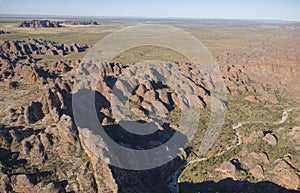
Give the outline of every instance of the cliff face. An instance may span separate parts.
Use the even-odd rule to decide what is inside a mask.
[[[1,71],[1,85],[6,96],[3,100],[3,110],[1,114],[1,121],[3,125],[0,131],[1,169],[1,192],[17,191],[60,192],[148,192],[169,192],[165,182],[168,176],[183,162],[184,158],[179,157],[163,166],[145,171],[130,171],[107,164],[87,148],[74,122],[72,115],[72,97],[73,81],[72,76],[67,76],[68,73],[74,72],[79,68],[80,60],[59,61],[49,65],[39,66],[34,57],[38,55],[47,53],[47,49],[55,48],[64,50],[67,46],[66,44],[58,45],[53,42],[38,40],[26,40],[24,41],[4,41],[0,48],[3,52]],[[127,66],[118,64],[104,63],[104,75],[97,85],[92,89],[98,92],[99,97],[96,102],[99,106],[99,120],[107,132],[116,137],[124,144],[136,146],[137,137],[119,133],[115,131],[118,124],[112,115],[110,106],[111,79],[125,71]],[[148,121],[147,112],[153,108],[163,110],[167,113],[173,110],[178,101],[177,97],[164,88],[166,87],[155,81],[145,81],[141,79],[141,85],[136,91],[131,100],[135,105],[130,109],[137,119]],[[161,127],[161,131],[150,140],[144,142],[139,139],[139,144],[148,148],[163,143],[174,133],[169,126],[165,128]],[[30,96],[25,98],[19,97],[14,101],[8,96],[11,91],[21,92]],[[25,93],[22,87],[32,88],[35,92]],[[200,87],[199,93],[205,94],[204,90]],[[199,100],[199,104],[205,105],[205,101]],[[66,53],[75,52],[73,48]],[[73,44],[81,48],[79,44]],[[160,101],[151,104],[155,100]],[[39,90],[34,90],[37,86]],[[25,104],[20,106],[17,104]]]
[[[18,27],[23,28],[59,28],[63,26],[60,24],[75,25],[99,25],[97,21],[91,21],[93,20],[87,21],[81,20],[67,21],[59,22],[61,21],[43,20],[33,20],[29,21],[24,21],[19,23],[18,26]],[[0,32],[0,34],[4,34],[5,33],[2,29]]]
[[[30,21],[24,21],[18,24],[18,27],[22,27],[23,29],[23,27],[34,28],[57,28],[61,27],[60,22],[47,20],[34,20]]]
[[[66,21],[62,22],[65,24],[72,25],[99,25],[98,22],[90,20],[91,21],[74,20],[76,21]]]

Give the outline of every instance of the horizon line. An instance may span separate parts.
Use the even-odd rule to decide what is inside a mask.
[[[113,19],[117,18],[122,19],[156,19],[183,20],[231,20],[250,21],[262,21],[285,22],[295,22],[300,23],[300,20],[293,20],[275,19],[271,19],[265,18],[266,19],[259,18],[261,19],[241,18],[217,18],[209,17],[205,18],[197,17],[181,16],[177,17],[173,16],[168,17],[166,16],[156,16],[158,17],[152,16],[121,16],[123,15],[117,16],[101,16],[73,15],[62,15],[48,14],[44,15],[38,14],[27,14],[29,13],[24,14],[4,13],[0,13],[0,17],[18,17],[22,18],[23,17],[57,17],[55,18],[63,17],[61,18],[68,17],[74,17],[81,18],[79,17],[86,18],[92,18]]]

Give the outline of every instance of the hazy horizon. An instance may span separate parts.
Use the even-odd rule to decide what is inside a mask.
[[[23,1],[13,0],[2,0],[0,3],[0,15],[25,15],[40,16],[93,17],[113,17],[136,18],[172,18],[195,19],[222,19],[245,20],[270,20],[293,21],[300,21],[300,12],[298,11],[300,7],[300,1],[294,0],[278,0],[272,1],[268,0],[264,1],[255,0],[251,1],[239,1],[235,0],[223,1],[216,0],[210,1],[203,1],[189,0],[184,2],[177,0],[172,1],[170,0],[163,1],[155,0],[151,1],[135,0],[129,1],[117,0],[112,2],[106,1],[101,1],[92,0],[84,2],[75,0],[73,1],[68,0],[62,1],[55,0],[47,2],[34,0]]]
[[[14,18],[43,19],[66,19],[70,20],[75,19],[73,20],[88,19],[93,19],[97,20],[98,19],[111,20],[115,19],[126,20],[162,20],[193,21],[234,21],[238,22],[239,21],[265,23],[300,23],[300,21],[291,20],[273,19],[251,19],[243,18],[245,19],[231,18],[205,18],[183,17],[157,17],[135,16],[117,16],[119,15],[113,16],[97,16],[89,15],[91,16],[70,15],[48,15],[26,14],[1,14],[0,12],[0,18]]]

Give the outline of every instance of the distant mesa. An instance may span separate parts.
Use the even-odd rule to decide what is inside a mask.
[[[63,27],[59,24],[61,23],[57,21],[43,20],[34,20],[30,21],[24,21],[18,24],[18,27],[22,27],[35,28],[56,28]]]
[[[74,20],[76,21],[67,21],[63,22],[64,24],[71,25],[99,25],[98,22],[90,20],[91,21]]]
[[[98,25],[100,24],[96,21],[91,20],[87,21],[79,20],[66,21],[62,22],[58,21],[42,20],[32,20],[30,21],[24,21],[18,24],[18,27],[36,28],[57,28],[62,27],[61,23],[68,25]]]

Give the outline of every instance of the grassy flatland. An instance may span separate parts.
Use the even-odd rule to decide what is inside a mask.
[[[295,32],[291,31],[286,32],[276,25],[272,26],[255,25],[251,26],[245,25],[239,25],[216,23],[212,24],[198,23],[183,24],[181,21],[176,22],[166,23],[180,28],[194,36],[202,42],[212,54],[228,50],[235,50],[259,43],[268,38],[273,38],[275,33],[278,37],[278,31],[286,36],[296,36]],[[0,29],[11,33],[0,35],[0,39],[9,40],[19,40],[29,38],[48,39],[60,43],[69,43],[78,42],[84,44],[93,45],[98,41],[107,35],[125,27],[139,24],[139,22],[121,21],[112,23],[106,22],[101,23],[99,26],[73,26],[69,25],[59,28],[35,28],[37,29],[29,28],[18,28],[17,25],[16,20],[11,20],[7,19],[0,19]],[[159,54],[166,55],[162,50],[151,46],[147,48],[139,48],[135,55],[130,50],[127,56],[119,57],[118,61],[122,61],[123,62],[128,59],[129,64],[135,57],[141,58],[141,55],[145,55],[147,59],[152,55],[159,56]],[[172,58],[174,53],[170,53],[168,57],[164,56],[163,58]]]
[[[234,148],[220,156],[210,158],[210,159],[188,165],[181,174],[179,178],[179,183],[189,182],[190,183],[197,183],[209,180],[215,181],[216,182],[222,179],[222,173],[216,171],[214,170],[224,162],[229,161],[239,153],[244,147],[250,152],[266,152],[270,161],[272,162],[281,157],[290,153],[294,155],[298,154],[294,147],[285,135],[292,130],[291,129],[300,124],[300,110],[295,110],[289,113],[289,117],[284,123],[278,124],[273,124],[281,119],[283,111],[295,107],[295,103],[284,99],[280,99],[278,104],[272,105],[269,103],[252,103],[244,100],[244,96],[228,96],[228,106],[226,114],[226,119],[220,135],[218,139],[212,148],[204,157],[208,157],[216,154],[237,143],[237,137],[232,129],[232,125],[236,125],[239,122],[249,122],[238,129],[241,138],[248,137],[252,131],[266,131],[275,133],[279,139],[279,141],[276,147],[271,146],[259,139],[253,144],[242,144]],[[199,127],[198,134],[194,135],[196,139],[190,144],[196,151],[200,144],[199,137],[203,137],[203,129],[205,129],[205,124],[204,127]],[[257,181],[246,168],[245,172],[241,172],[239,178],[243,180],[247,180],[253,182]],[[263,166],[266,172],[266,176],[271,175],[266,171],[270,171],[274,168],[273,164],[269,165],[265,164]],[[195,155],[192,154],[189,158],[189,160],[196,159]],[[276,132],[281,128],[285,128],[281,133]],[[253,123],[257,121],[263,123]]]
[[[2,23],[0,26],[1,29],[10,32],[10,34],[5,34],[1,35],[1,39],[10,40],[17,40],[29,38],[45,39],[54,41],[58,43],[72,43],[76,42],[84,44],[92,45],[96,43],[100,39],[113,32],[126,26],[121,25],[115,25],[107,24],[104,26],[101,25],[97,26],[69,26],[58,28],[18,28],[16,23]]]

